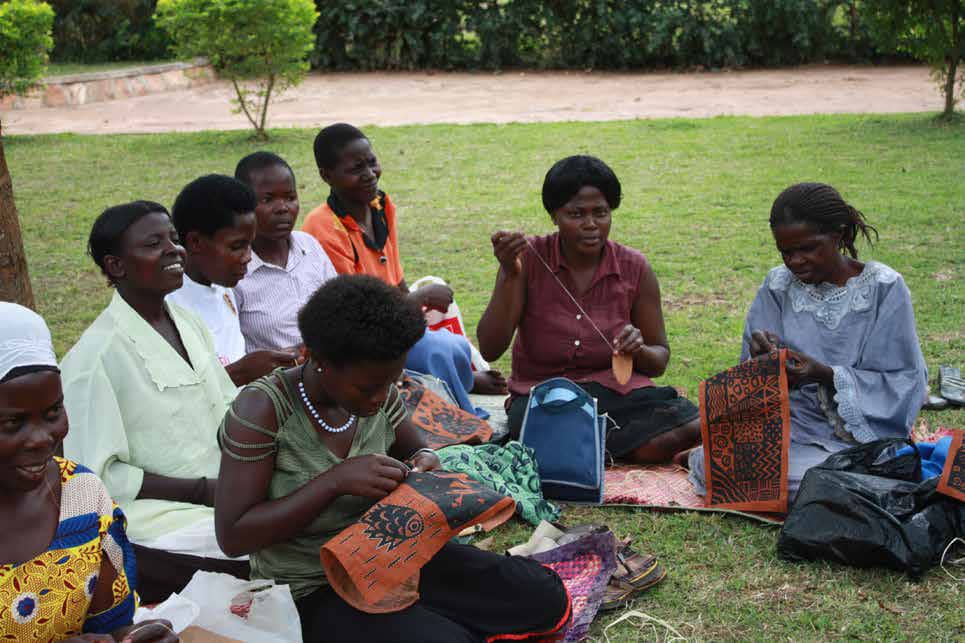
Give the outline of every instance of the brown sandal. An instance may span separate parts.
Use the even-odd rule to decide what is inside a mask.
[[[600,607],[600,611],[608,611],[623,608],[629,600],[663,580],[666,576],[666,571],[656,562],[650,572],[644,576],[639,578],[635,584],[631,584],[615,575],[605,589],[603,600]]]
[[[618,567],[605,590],[600,610],[605,611],[621,608],[633,597],[660,582],[666,577],[666,572],[659,564],[655,556],[641,554],[630,548],[628,539],[621,542],[622,548],[618,550],[617,557]]]
[[[630,538],[620,541],[616,556],[618,567],[614,576],[636,587],[645,578],[650,574],[657,565],[656,556],[640,554],[630,547]]]

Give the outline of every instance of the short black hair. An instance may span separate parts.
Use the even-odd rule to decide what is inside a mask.
[[[330,169],[334,167],[337,161],[338,154],[347,144],[359,139],[368,139],[363,132],[354,126],[346,123],[337,123],[321,129],[315,138],[313,148],[318,169]]]
[[[772,205],[769,222],[772,229],[782,225],[802,223],[811,226],[820,233],[836,232],[841,234],[840,249],[846,250],[851,257],[857,259],[858,255],[855,242],[860,233],[872,246],[871,232],[878,238],[878,232],[872,225],[868,224],[864,214],[846,202],[839,192],[830,185],[814,182],[803,182],[787,187],[777,198]]]
[[[585,186],[596,187],[603,195],[612,211],[619,207],[621,199],[621,185],[613,170],[604,162],[596,157],[584,155],[569,156],[556,162],[546,174],[542,189],[542,201],[547,212],[552,213],[564,205]]]
[[[168,210],[162,205],[153,201],[140,200],[111,207],[104,210],[93,223],[88,242],[88,253],[103,273],[110,280],[104,265],[104,257],[108,255],[117,255],[119,248],[117,247],[121,237],[126,230],[139,219],[150,214],[160,212],[170,217]]]
[[[234,172],[234,178],[253,188],[251,174],[256,171],[260,171],[266,168],[280,165],[286,168],[292,176],[292,182],[295,183],[295,174],[288,162],[277,154],[267,151],[258,151],[246,156],[239,161]]]
[[[312,353],[340,366],[356,362],[385,362],[397,359],[406,353],[425,334],[426,322],[420,307],[405,297],[399,289],[369,275],[341,275],[326,282],[309,299],[299,312],[298,324],[303,340]]]
[[[253,212],[256,206],[256,196],[249,186],[229,176],[217,174],[209,174],[196,179],[185,186],[178,195],[172,208],[172,220],[182,241],[189,232],[196,230],[209,237],[221,229],[235,226],[235,216]]]

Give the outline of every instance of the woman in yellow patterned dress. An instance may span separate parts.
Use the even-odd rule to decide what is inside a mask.
[[[0,524],[6,527],[0,531],[0,641],[90,641],[171,642],[179,640],[166,621],[150,621],[131,625],[136,606],[134,557],[125,532],[125,518],[97,476],[83,466],[53,455],[68,431],[59,374],[48,329],[38,314],[15,304],[0,302]]]

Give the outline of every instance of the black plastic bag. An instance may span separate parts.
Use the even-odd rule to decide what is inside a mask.
[[[929,569],[937,564],[949,542],[957,537],[965,537],[965,504],[937,492],[937,477],[919,483],[921,464],[916,448],[912,453],[898,456],[897,451],[911,442],[897,438],[860,445],[831,456],[823,463],[809,470],[804,477],[796,499],[781,531],[778,542],[778,555],[788,561],[826,559],[858,567],[885,567],[906,572],[912,579],[918,579]]]

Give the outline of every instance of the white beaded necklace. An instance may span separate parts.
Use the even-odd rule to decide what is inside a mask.
[[[338,427],[334,427],[325,422],[318,411],[308,397],[303,383],[304,377],[304,364],[303,366],[300,380],[298,383],[298,389],[303,402],[308,411],[318,424],[325,430],[332,433],[340,433],[345,431],[351,427],[356,418],[356,414],[350,414],[346,422]]]

